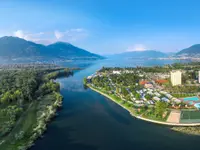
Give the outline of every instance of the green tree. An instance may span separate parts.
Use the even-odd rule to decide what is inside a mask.
[[[136,93],[135,96],[135,97],[138,101],[141,97],[139,93]]]
[[[4,103],[9,103],[11,100],[11,94],[8,90],[6,93],[5,92],[1,98],[1,103],[6,104]]]
[[[161,101],[157,101],[159,102],[156,102],[155,107],[155,115],[162,118],[163,113],[166,111],[167,107],[167,103]]]
[[[145,97],[147,100],[151,100],[152,96],[150,94],[146,94]]]
[[[126,96],[129,94],[126,88],[124,86],[122,89],[122,93],[125,97]]]

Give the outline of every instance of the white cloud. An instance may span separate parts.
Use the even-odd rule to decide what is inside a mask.
[[[44,34],[43,32],[35,33],[31,33],[25,32],[22,30],[18,30],[13,33],[13,35],[17,37],[22,38],[26,40],[29,40],[34,41],[36,37],[40,36]]]
[[[64,35],[64,33],[62,32],[60,32],[56,30],[54,33],[54,34],[57,40],[58,38],[58,40],[61,39]]]
[[[41,32],[35,33],[29,32],[22,30],[17,30],[12,33],[12,36],[14,36],[25,39],[25,40],[32,41],[38,43],[45,44],[49,44],[55,42],[59,40],[66,42],[73,42],[79,40],[81,40],[87,37],[88,35],[87,31],[81,28],[76,28],[74,29],[69,29],[65,31],[62,31],[62,32],[58,30],[47,32]]]
[[[146,46],[142,44],[135,44],[135,45],[128,47],[127,51],[142,51],[147,50]]]
[[[57,40],[60,40],[61,39],[68,42],[76,41],[82,39],[83,39],[88,36],[88,35],[87,31],[81,28],[77,28],[75,29],[71,29],[61,32],[57,30],[54,32],[54,34]]]
[[[18,30],[13,33],[14,35],[15,36],[21,38],[26,39],[26,36],[22,30]]]

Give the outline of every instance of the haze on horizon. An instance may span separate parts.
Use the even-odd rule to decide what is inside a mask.
[[[117,0],[119,1],[111,0],[110,1],[104,0],[86,0],[82,1],[78,0],[45,0],[41,1],[23,0],[7,0],[0,2],[0,37],[5,36],[15,36],[38,43],[45,44],[49,44],[58,41],[62,41],[69,42],[77,46],[99,54],[110,54],[136,50],[140,51],[145,50],[159,50],[165,52],[176,52],[191,45],[200,43],[199,29],[200,23],[200,11],[199,7],[200,3],[198,0],[170,0],[166,1],[152,0]]]

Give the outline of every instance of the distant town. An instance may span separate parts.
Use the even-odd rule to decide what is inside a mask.
[[[140,119],[156,123],[164,124],[168,125],[187,126],[191,126],[200,125],[200,81],[200,63],[192,63],[182,64],[176,63],[171,65],[148,67],[124,68],[103,68],[91,75],[84,79],[85,84],[92,89],[104,95],[113,100],[130,111],[130,113]]]

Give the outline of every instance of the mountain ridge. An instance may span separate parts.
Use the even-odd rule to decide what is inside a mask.
[[[108,56],[109,57],[121,57],[126,58],[124,57],[131,58],[154,58],[163,57],[167,57],[167,54],[164,53],[156,50],[146,50],[142,51],[135,51],[125,52],[121,53]]]
[[[24,57],[45,57],[60,58],[58,57],[70,58],[74,57],[79,58],[85,57],[97,59],[102,59],[103,57],[99,55],[92,53],[86,50],[75,46],[70,43],[68,43],[60,41],[54,43],[46,46],[44,45],[35,43],[31,41],[28,41],[24,39],[16,37],[10,36],[5,36],[0,38],[0,56],[3,57],[13,58]]]
[[[178,55],[188,55],[189,56],[199,54],[200,56],[200,44],[195,44],[191,46],[182,50],[181,50],[177,53],[175,54]]]

